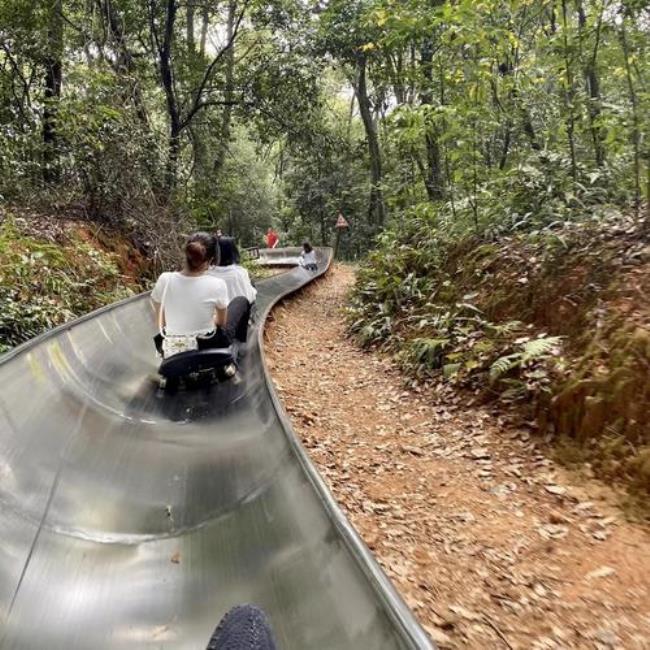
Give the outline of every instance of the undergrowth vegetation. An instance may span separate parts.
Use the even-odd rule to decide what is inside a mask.
[[[515,222],[496,230],[449,229],[446,212],[427,210],[413,213],[385,233],[359,273],[349,310],[350,332],[362,346],[379,348],[395,355],[402,367],[416,379],[472,390],[484,400],[496,399],[524,410],[526,417],[536,419],[541,431],[563,440],[575,458],[590,462],[597,474],[612,479],[625,478],[643,492],[650,490],[650,432],[647,415],[650,411],[650,340],[647,272],[650,262],[650,246],[642,224],[605,204],[591,206],[591,216],[573,211],[573,222],[536,215],[525,230]]]
[[[0,353],[51,328],[97,308],[134,294],[138,287],[136,280],[124,274],[119,256],[107,250],[87,235],[83,227],[69,228],[60,241],[55,241],[24,232],[14,220],[6,219],[0,226],[0,338]]]

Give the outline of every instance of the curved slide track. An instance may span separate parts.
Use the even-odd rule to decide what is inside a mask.
[[[263,322],[274,303],[328,270],[332,251],[321,248],[319,273],[298,268],[258,283],[258,324],[253,328],[235,381],[171,395],[162,393],[151,379],[158,365],[150,342],[155,325],[147,294],[111,306],[48,333],[6,354],[0,361],[0,649],[5,650],[169,649],[202,650],[221,616],[235,604],[254,603],[268,612],[280,650],[432,648],[424,633],[341,512],[294,435],[269,378],[261,348]],[[271,252],[275,261],[295,258],[297,248]]]

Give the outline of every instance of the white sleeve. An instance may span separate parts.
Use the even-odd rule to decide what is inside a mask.
[[[151,293],[151,299],[153,302],[160,303],[162,302],[163,294],[169,278],[169,273],[164,271],[159,277]]]
[[[250,280],[250,275],[245,267],[240,267],[242,276],[246,286],[246,297],[250,303],[255,302],[257,293],[257,291]]]
[[[219,278],[215,278],[216,282],[219,284],[215,286],[215,304],[216,308],[221,309],[226,309],[228,306],[228,293],[225,281]]]

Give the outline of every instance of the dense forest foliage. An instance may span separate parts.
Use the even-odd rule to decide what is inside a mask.
[[[330,240],[334,215],[341,209],[352,224],[347,254],[361,254],[386,224],[409,218],[437,218],[445,232],[495,233],[536,227],[592,211],[592,206],[629,204],[639,216],[648,187],[648,10],[643,0],[487,0],[483,2],[429,0],[279,1],[123,0],[1,0],[0,5],[0,193],[5,201],[77,207],[93,218],[154,231],[177,232],[179,223],[221,227],[250,242],[258,241],[265,226],[275,223],[292,239],[308,235],[320,244]]]
[[[0,193],[6,202],[76,210],[97,221],[132,228],[150,237],[161,252],[176,233],[192,227],[219,227],[249,243],[261,243],[262,234],[272,223],[291,238],[306,236],[323,243],[329,239],[337,209],[360,214],[359,232],[365,232],[364,199],[367,184],[363,151],[363,131],[351,113],[345,73],[335,68],[314,11],[299,2],[260,3],[251,0],[223,2],[44,1],[4,0],[0,4]]]
[[[603,463],[604,473],[632,472],[650,488],[650,436],[638,408],[649,406],[647,317],[638,315],[645,291],[650,221],[650,11],[647,0],[234,0],[40,0],[0,0],[0,196],[8,209],[27,206],[41,213],[75,215],[135,234],[147,252],[168,265],[180,234],[196,227],[223,229],[247,245],[259,244],[268,225],[279,229],[282,243],[333,243],[335,217],[340,211],[350,223],[339,253],[357,259],[374,249],[360,273],[351,308],[351,330],[363,344],[393,350],[413,374],[486,389],[508,401],[533,400],[543,428],[589,441],[606,430],[603,444],[614,449],[614,465]],[[638,302],[621,321],[621,286]]]

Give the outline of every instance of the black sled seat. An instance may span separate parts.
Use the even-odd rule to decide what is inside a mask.
[[[176,379],[214,372],[223,372],[224,378],[233,377],[236,371],[235,349],[231,346],[227,348],[219,348],[203,350],[196,350],[178,353],[164,360],[159,367],[159,374],[168,379]]]

